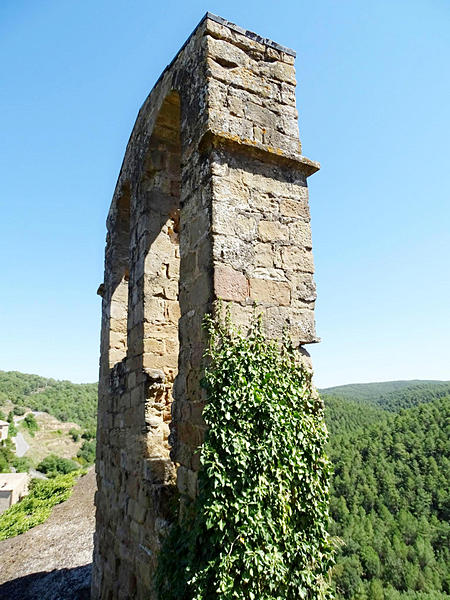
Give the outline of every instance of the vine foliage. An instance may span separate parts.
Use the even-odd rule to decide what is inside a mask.
[[[208,400],[203,414],[208,430],[201,451],[202,468],[199,474],[199,493],[196,500],[172,528],[162,548],[155,580],[159,598],[166,600],[279,600],[321,599],[329,596],[328,574],[332,558],[331,544],[327,532],[330,464],[324,452],[327,438],[322,404],[312,387],[310,373],[303,367],[298,353],[286,338],[281,344],[266,338],[259,318],[255,318],[248,334],[244,335],[234,328],[228,315],[224,320],[220,315],[206,318],[206,326],[209,336],[208,363],[203,382]]]

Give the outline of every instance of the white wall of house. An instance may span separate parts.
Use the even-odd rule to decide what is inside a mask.
[[[27,473],[0,473],[0,513],[2,512],[20,500],[26,495],[28,494],[28,487],[29,477]]]
[[[0,441],[6,440],[8,436],[9,425],[10,424],[4,421],[0,421]]]

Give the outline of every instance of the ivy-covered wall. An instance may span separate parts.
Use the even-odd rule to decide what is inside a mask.
[[[304,598],[316,599],[329,597],[329,569],[332,557],[331,544],[327,533],[330,465],[325,453],[327,438],[323,405],[311,383],[311,372],[288,338],[280,342],[267,339],[263,333],[262,319],[254,319],[247,336],[236,330],[228,319],[206,318],[210,343],[207,355],[208,364],[202,384],[207,394],[204,418],[208,428],[200,453],[199,494],[181,516],[175,513],[172,528],[160,554],[157,582],[159,597],[168,600],[296,600]]]

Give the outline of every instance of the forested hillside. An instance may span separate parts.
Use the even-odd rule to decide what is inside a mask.
[[[434,600],[448,598],[450,593],[450,526],[449,522],[450,500],[449,492],[450,472],[449,438],[450,396],[439,397],[448,384],[416,382],[392,382],[398,385],[395,392],[391,383],[380,389],[383,384],[369,384],[369,390],[361,386],[344,386],[346,392],[340,399],[334,387],[331,397],[322,393],[326,406],[327,421],[330,431],[330,453],[335,469],[331,500],[332,532],[338,547],[333,579],[337,598],[369,600]],[[406,410],[401,410],[405,404],[414,406]],[[424,401],[420,403],[420,389]]]
[[[72,421],[88,429],[94,429],[96,422],[97,396],[97,384],[75,384],[68,381],[60,381],[45,378],[35,375],[24,374],[19,372],[10,372],[0,371],[0,410],[8,401],[17,406],[25,406],[37,411],[47,412],[62,421]]]
[[[330,434],[329,453],[334,465],[331,504],[331,529],[337,548],[333,579],[337,600],[442,600],[450,598],[450,497],[449,493],[450,471],[449,435],[450,431],[450,382],[398,381],[394,382],[341,386],[320,391],[326,405],[326,419]],[[97,384],[77,384],[13,372],[0,372],[0,411],[7,403],[48,412],[63,421],[73,421],[90,430],[95,426]]]
[[[338,434],[350,433],[360,427],[382,422],[389,418],[389,413],[380,408],[345,398],[336,396],[329,396],[322,394],[326,407],[326,418],[328,430],[331,437]]]
[[[450,381],[436,381],[413,380],[409,381],[397,381],[376,383],[358,384],[352,384],[328,388],[320,390],[321,396],[330,396],[343,398],[364,404],[365,406],[370,405],[394,412],[405,408],[409,408],[427,402],[450,395]]]

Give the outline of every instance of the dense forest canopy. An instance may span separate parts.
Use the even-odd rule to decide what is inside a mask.
[[[336,434],[350,433],[359,427],[366,426],[382,422],[389,418],[389,413],[383,409],[367,404],[363,404],[353,400],[336,396],[327,396],[323,394],[321,396],[325,403],[326,407],[326,422],[331,439]]]
[[[337,545],[336,563],[333,573],[333,582],[337,599],[400,600],[436,600],[450,597],[450,496],[449,492],[450,472],[450,395],[440,397],[447,384],[414,382],[414,385],[400,385],[397,392],[381,390],[375,387],[384,384],[372,384],[368,390],[360,386],[345,386],[346,395],[340,398],[334,388],[331,395],[322,392],[326,407],[326,416],[330,431],[329,453],[334,466],[331,506],[331,530]],[[348,394],[348,388],[355,388],[362,392],[359,397],[354,393]],[[420,403],[420,390],[425,401]]]

